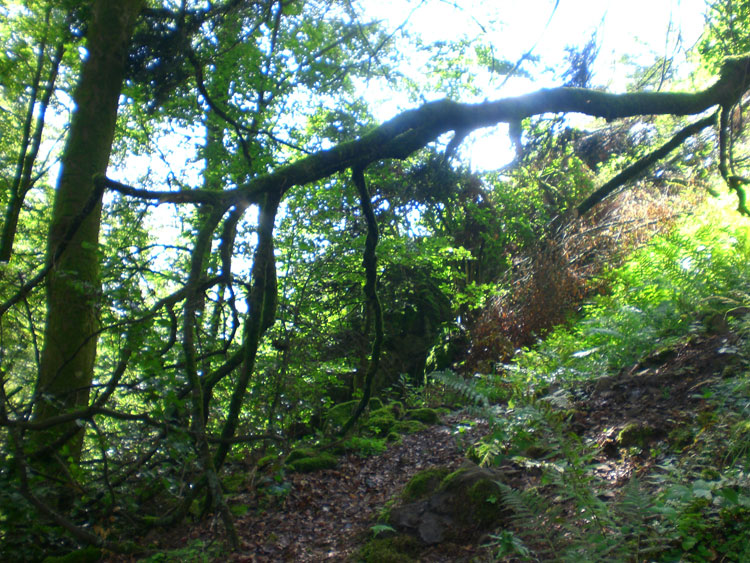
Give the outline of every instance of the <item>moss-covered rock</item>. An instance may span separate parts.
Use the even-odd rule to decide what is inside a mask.
[[[422,500],[436,490],[446,476],[450,474],[450,469],[443,467],[437,467],[424,470],[414,475],[406,485],[401,494],[402,501],[406,503]]]
[[[463,523],[470,525],[475,525],[481,528],[487,528],[497,521],[499,514],[499,507],[501,503],[500,496],[500,489],[496,482],[489,479],[479,479],[466,489],[465,494],[468,501],[467,505],[473,507],[470,511],[468,510],[458,513]]]
[[[43,563],[94,563],[100,561],[103,555],[101,549],[91,546],[89,546],[72,552],[63,556],[47,556],[43,561]]]
[[[300,459],[305,458],[309,458],[314,457],[318,455],[318,451],[313,448],[300,447],[292,450],[289,454],[286,459],[286,463],[292,463]]]
[[[277,459],[277,455],[270,454],[260,458],[257,462],[257,468],[262,469],[268,466],[274,461]]]
[[[417,420],[428,425],[440,423],[440,419],[437,413],[434,409],[428,408],[419,408],[417,409],[409,410],[406,415],[406,418],[412,420]]]
[[[449,541],[459,541],[464,542],[498,526],[507,515],[507,509],[501,499],[501,491],[498,482],[502,480],[502,472],[496,469],[482,468],[472,465],[444,476],[433,493],[427,493],[427,498],[395,507],[390,511],[389,524],[401,532],[414,535],[429,545]],[[427,490],[434,485],[430,481],[429,475],[425,475],[412,486],[416,489],[423,488]]]
[[[391,430],[394,432],[401,434],[410,434],[414,433],[419,432],[426,429],[427,425],[417,420],[403,420],[401,421],[396,421]]]
[[[326,416],[326,427],[330,430],[337,430],[344,426],[344,425],[353,414],[359,402],[358,400],[353,400],[337,404],[330,408]]]
[[[290,470],[298,472],[310,472],[325,469],[330,469],[334,467],[338,464],[338,459],[330,453],[324,452],[319,452],[312,448],[296,448],[287,456],[286,465]]]
[[[411,536],[405,534],[401,534],[390,538],[378,539],[372,539],[360,549],[354,560],[363,563],[410,563],[415,561],[421,549],[421,547],[417,540]]]
[[[386,435],[392,428],[396,421],[394,416],[390,409],[386,408],[382,408],[370,412],[365,424],[367,428],[377,435]]]
[[[617,445],[621,447],[631,447],[635,446],[641,448],[645,447],[652,437],[656,434],[656,430],[652,427],[646,424],[638,422],[632,422],[625,425],[618,434],[616,440]]]
[[[357,436],[353,436],[342,444],[345,452],[353,452],[362,457],[368,457],[381,454],[386,451],[387,447],[386,440],[383,438]]]
[[[322,453],[312,457],[302,458],[286,465],[293,471],[302,473],[334,468],[338,463],[338,459],[333,455],[326,453]]]

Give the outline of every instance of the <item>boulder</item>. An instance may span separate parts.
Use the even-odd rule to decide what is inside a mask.
[[[424,492],[424,498],[394,508],[390,510],[389,524],[397,530],[415,536],[428,545],[440,543],[444,541],[464,541],[468,538],[475,538],[496,527],[508,516],[508,510],[503,505],[501,491],[498,482],[502,481],[503,475],[499,469],[483,468],[471,464],[449,474],[437,483],[433,490]],[[425,481],[419,473],[415,478]]]

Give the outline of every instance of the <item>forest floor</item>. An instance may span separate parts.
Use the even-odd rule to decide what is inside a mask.
[[[235,520],[242,543],[240,552],[218,559],[242,562],[294,562],[351,561],[359,547],[372,536],[371,529],[387,501],[396,497],[410,477],[424,469],[439,466],[457,467],[464,463],[466,447],[487,432],[487,426],[458,411],[444,417],[442,423],[415,434],[404,436],[402,442],[391,446],[382,454],[365,458],[353,454],[342,457],[336,468],[312,473],[288,473],[284,493],[270,503],[268,494],[259,494],[248,467],[248,478],[228,499],[230,505],[247,507],[247,511]],[[732,353],[732,336],[725,334],[694,338],[664,352],[652,355],[616,375],[599,378],[553,394],[572,415],[569,427],[585,442],[597,445],[593,468],[603,486],[597,496],[606,502],[617,498],[632,475],[646,476],[660,460],[658,450],[670,450],[669,441],[674,429],[701,416],[701,412],[710,408],[702,392],[724,378],[735,357]],[[210,518],[164,536],[155,532],[144,540],[166,551],[198,542],[211,554],[210,546],[220,546],[222,533],[219,518]],[[439,544],[423,551],[419,560],[425,562],[492,560],[490,551],[473,541],[465,545]],[[538,484],[539,474],[527,465],[516,465],[511,486],[524,488]],[[648,443],[645,447],[630,447],[622,439],[622,430],[635,423]]]

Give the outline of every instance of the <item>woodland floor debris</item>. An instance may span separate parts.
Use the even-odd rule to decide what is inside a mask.
[[[242,551],[230,556],[230,560],[240,562],[291,562],[350,561],[359,548],[372,536],[371,529],[387,502],[397,497],[411,477],[420,471],[435,467],[458,468],[465,460],[465,448],[488,431],[486,424],[473,420],[459,432],[457,426],[470,418],[460,412],[445,416],[443,423],[403,437],[400,443],[391,445],[383,454],[363,459],[354,454],[343,456],[336,468],[306,474],[288,473],[285,478],[289,485],[288,492],[273,506],[260,507],[258,494],[241,488],[228,498],[231,505],[244,508],[235,522],[242,541]],[[732,371],[731,336],[715,335],[696,338],[677,346],[668,353],[647,359],[617,375],[588,382],[573,390],[574,402],[572,429],[584,440],[594,440],[599,446],[594,472],[606,487],[599,496],[607,501],[616,498],[633,474],[641,476],[652,470],[655,460],[647,450],[659,443],[670,444],[682,421],[693,419],[708,407],[700,392]],[[146,538],[149,543],[159,543],[159,549],[168,550],[195,540],[203,540],[204,545],[220,543],[220,527],[211,518],[168,534]],[[423,548],[418,560],[424,562],[475,561],[489,560],[489,551],[475,544],[443,543]],[[538,485],[539,472],[518,465],[512,479],[512,487],[523,488]],[[644,431],[623,444],[622,432],[637,427]]]

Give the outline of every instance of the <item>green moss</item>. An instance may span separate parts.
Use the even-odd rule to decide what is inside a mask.
[[[695,432],[691,425],[683,425],[675,428],[669,433],[668,440],[671,446],[676,450],[681,450],[693,443],[695,438]]]
[[[400,418],[404,411],[404,405],[399,401],[393,401],[386,406],[391,411],[395,418]]]
[[[414,502],[422,499],[426,497],[436,490],[441,484],[443,480],[450,472],[447,468],[441,467],[424,470],[414,475],[407,484],[401,493],[401,497],[404,503]]]
[[[371,540],[359,550],[355,560],[362,563],[409,563],[416,561],[416,557],[419,553],[421,547],[418,541],[412,537],[407,535],[399,535],[391,538],[377,539]]]
[[[451,412],[450,408],[444,407],[439,407],[435,409],[434,409],[437,414],[442,417],[442,416],[446,416],[450,414]]]
[[[234,516],[242,516],[246,514],[250,509],[249,505],[243,504],[230,504],[229,508],[231,512]]]
[[[101,560],[102,556],[102,551],[98,548],[89,546],[85,548],[77,550],[63,556],[49,556],[44,559],[42,563],[94,563]]]
[[[421,408],[408,411],[407,418],[413,420],[417,420],[426,424],[436,424],[440,422],[440,418],[435,410],[430,408]]]
[[[458,477],[469,470],[466,468],[459,468],[459,469],[449,473],[445,475],[440,484],[439,488],[442,490],[451,490],[455,487],[458,482]]]
[[[239,491],[241,487],[245,484],[246,475],[242,473],[237,473],[231,475],[225,476],[222,480],[222,484],[224,492],[235,492]]]
[[[343,426],[353,414],[359,402],[358,400],[353,400],[335,405],[329,409],[326,418],[326,425],[332,429],[337,429],[343,427]]]
[[[384,435],[388,433],[396,421],[391,411],[387,408],[382,408],[371,412],[366,422],[366,427],[378,435]]]
[[[368,405],[371,411],[382,409],[384,405],[380,399],[376,397],[371,397],[369,401]]]
[[[305,458],[310,458],[315,457],[319,454],[315,449],[311,448],[296,448],[290,452],[286,459],[286,463],[292,463],[300,459]]]
[[[364,437],[358,436],[353,436],[343,444],[345,451],[354,451],[361,457],[367,457],[383,453],[387,448],[386,440],[381,438]]]
[[[622,447],[631,447],[635,446],[643,448],[647,443],[654,433],[654,429],[647,425],[634,422],[626,425],[619,433],[616,440],[618,445]]]
[[[386,441],[389,443],[399,443],[403,440],[401,440],[401,436],[398,432],[392,431],[386,436]]]
[[[438,489],[455,494],[454,503],[457,509],[455,515],[461,524],[473,527],[487,528],[498,521],[502,512],[501,491],[495,480],[488,476],[475,476],[476,468],[462,468],[445,476]]]
[[[461,514],[464,521],[474,523],[484,528],[489,526],[495,522],[498,518],[500,510],[500,489],[496,483],[488,479],[484,479],[477,482],[468,489],[467,496],[469,501],[466,512]]]
[[[418,432],[426,429],[427,427],[425,424],[417,420],[405,420],[401,421],[396,421],[391,430],[400,434],[410,434]]]
[[[312,448],[295,448],[287,457],[285,461],[286,465],[293,471],[302,472],[308,472],[332,468],[336,466],[338,462],[337,458],[329,453],[324,452],[322,453]]]
[[[262,470],[269,466],[275,462],[279,460],[279,456],[275,454],[269,454],[259,459],[257,463],[257,467]]]
[[[338,463],[338,459],[333,455],[326,453],[322,453],[312,457],[307,457],[298,459],[292,463],[288,463],[289,468],[293,471],[300,472],[311,472],[326,469],[333,469]]]

